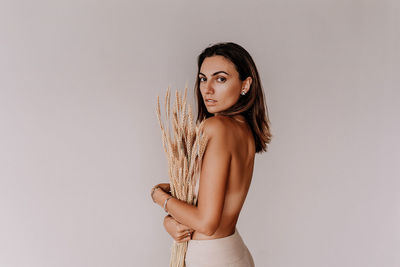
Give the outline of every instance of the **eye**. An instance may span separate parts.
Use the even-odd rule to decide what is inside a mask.
[[[224,77],[218,77],[217,80],[221,82],[225,82],[226,80],[226,78]]]
[[[206,80],[205,77],[199,77],[199,81],[202,82]]]

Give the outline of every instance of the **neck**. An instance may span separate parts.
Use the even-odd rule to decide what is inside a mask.
[[[221,115],[218,113],[214,113],[214,116],[226,116],[231,118],[239,122],[243,122],[242,123],[246,122],[246,118],[243,115],[239,114],[231,116],[225,115]]]

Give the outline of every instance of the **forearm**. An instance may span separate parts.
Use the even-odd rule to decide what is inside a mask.
[[[185,225],[196,231],[209,235],[213,233],[213,225],[211,225],[204,214],[202,214],[200,209],[196,206],[192,205],[173,197],[169,199],[167,203],[166,208],[169,214],[176,220],[180,223]],[[156,200],[156,203],[163,207],[166,199],[168,198],[169,194],[164,194]]]
[[[169,214],[176,220],[182,224],[186,225],[195,230],[203,233],[203,228],[204,223],[202,219],[203,219],[199,211],[198,207],[187,203],[176,198],[172,198],[168,200],[166,208]]]

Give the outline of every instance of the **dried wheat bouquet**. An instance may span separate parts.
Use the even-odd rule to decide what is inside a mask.
[[[157,117],[160,125],[163,145],[168,162],[168,170],[170,181],[171,195],[192,205],[196,205],[197,201],[197,197],[195,193],[195,189],[200,173],[202,159],[207,143],[207,137],[203,134],[204,120],[199,124],[194,123],[192,112],[191,105],[186,103],[187,93],[187,88],[186,86],[183,94],[176,89],[175,96],[175,101],[173,105],[171,115],[170,100],[170,88],[167,89],[165,100],[165,125],[161,116],[160,103],[159,96],[157,96]],[[187,248],[188,242],[178,243],[174,241],[171,251],[170,267],[183,267]]]

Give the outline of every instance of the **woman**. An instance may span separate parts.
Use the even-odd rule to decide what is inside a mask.
[[[153,201],[165,208],[169,213],[164,220],[164,226],[168,233],[178,242],[189,241],[185,262],[187,267],[214,266],[255,266],[251,255],[236,229],[236,224],[251,183],[254,163],[255,153],[267,151],[267,145],[271,140],[271,136],[268,115],[261,83],[255,64],[250,55],[244,48],[234,43],[220,43],[205,49],[198,57],[198,74],[195,86],[198,104],[198,113],[197,122],[205,120],[204,133],[209,139],[204,155],[197,189],[198,199],[197,206],[190,205],[175,198],[171,198],[169,192],[169,184],[163,184],[153,187],[152,194]]]

